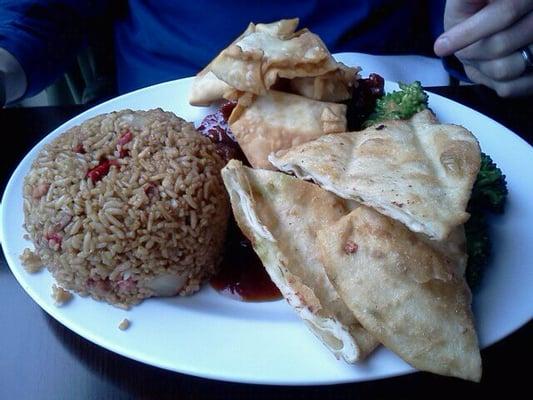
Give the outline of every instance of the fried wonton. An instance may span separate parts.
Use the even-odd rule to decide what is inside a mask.
[[[201,71],[194,79],[189,92],[189,104],[196,106],[208,106],[217,101],[230,95],[235,90],[223,81],[217,78],[208,67]]]
[[[449,124],[439,124],[429,110],[425,110],[406,120],[389,121],[373,126],[362,131],[323,136],[314,141],[269,155],[270,162],[280,170],[290,172],[303,179],[312,179],[324,188],[344,198],[359,201],[403,223],[414,232],[421,232],[433,239],[440,240],[445,239],[453,228],[465,222],[470,215],[465,211],[480,165],[480,149],[476,139],[471,132],[460,126]]]
[[[294,93],[303,95],[316,100],[333,101],[342,101],[351,97],[351,88],[356,82],[358,69],[347,66],[335,60],[319,37],[306,29],[295,31],[298,23],[298,19],[282,20],[269,24],[249,24],[248,29],[218,55],[206,68],[199,73],[193,82],[189,99],[191,105],[207,105],[218,99],[227,98],[232,88],[236,93],[251,93],[262,96],[281,78],[292,80],[289,86]],[[234,93],[228,97],[235,97]]]
[[[342,104],[330,103],[313,100],[297,95],[275,91],[269,91],[261,96],[243,96],[231,115],[229,121],[230,127],[245,155],[252,166],[258,168],[273,169],[267,158],[270,153],[282,149],[286,149],[309,141],[330,133],[342,132],[346,130],[346,106]]]
[[[189,104],[197,106],[207,106],[230,95],[235,89],[217,77],[212,71],[212,65],[220,55],[209,64],[194,78],[189,95]],[[234,40],[230,46],[242,39],[242,38],[255,32],[261,32],[275,36],[284,37],[294,33],[298,24],[298,18],[293,19],[287,19],[281,20],[268,24],[257,24],[250,23],[245,31],[239,37]]]
[[[317,233],[321,257],[328,276],[341,297],[364,327],[383,344],[418,369],[479,382],[481,374],[481,359],[471,311],[471,293],[463,277],[451,258],[437,250],[401,224],[365,206],[361,206],[335,223],[326,226]]]
[[[312,99],[330,102],[339,102],[347,100],[351,98],[351,88],[356,85],[357,79],[359,76],[357,73],[361,68],[350,68],[339,62],[338,68],[332,71],[322,75],[314,77],[297,77],[289,81],[291,92]]]
[[[360,325],[340,298],[329,281],[319,258],[315,233],[320,227],[329,225],[343,216],[348,210],[347,202],[315,185],[278,172],[251,169],[232,159],[222,171],[222,176],[230,197],[235,218],[242,231],[250,240],[272,280],[278,287],[285,298],[312,331],[338,357],[342,356],[349,363],[362,359],[377,346],[377,342]]]

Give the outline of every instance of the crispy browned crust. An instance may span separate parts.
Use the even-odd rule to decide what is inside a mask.
[[[453,228],[463,223],[469,218],[469,214],[465,211],[480,164],[480,150],[476,138],[463,127],[447,124],[438,124],[430,111],[426,110],[407,121],[391,121],[381,124],[383,128],[372,127],[362,131],[323,136],[313,141],[271,155],[269,159],[278,169],[294,173],[300,178],[313,180],[323,187],[345,198],[360,201],[384,214],[402,222],[413,231],[423,233],[434,239],[441,240],[447,237]]]
[[[364,330],[340,298],[326,276],[324,268],[319,259],[315,232],[322,226],[327,225],[338,219],[347,212],[343,200],[310,183],[305,182],[281,173],[244,167],[240,162],[232,160],[222,171],[224,181],[229,193],[235,218],[244,234],[250,239],[266,270],[285,298],[312,331],[338,357],[342,357],[349,363],[365,358],[377,345],[377,341]]]
[[[481,378],[481,359],[471,309],[471,293],[454,258],[440,251],[401,224],[365,206],[361,206],[335,223],[319,231],[317,236],[323,262],[328,276],[343,300],[365,328],[382,343],[416,368],[440,374],[476,381]],[[357,244],[357,251],[345,252],[346,243]]]

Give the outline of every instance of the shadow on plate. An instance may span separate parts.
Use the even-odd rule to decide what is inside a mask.
[[[427,398],[427,393],[439,393],[439,398],[445,394],[460,393],[466,395],[488,391],[492,382],[503,381],[495,376],[494,371],[501,371],[501,367],[488,371],[484,377],[484,385],[478,385],[473,383],[426,373],[416,373],[394,378],[353,384],[345,384],[325,386],[302,386],[286,387],[222,382],[185,375],[150,366],[119,355],[102,348],[86,340],[64,327],[47,314],[43,312],[47,322],[57,340],[80,365],[83,369],[74,375],[76,379],[90,379],[91,395],[100,398],[127,399],[131,398],[154,399],[194,399],[203,398],[226,399],[255,398],[253,400],[286,398],[297,399],[314,399],[361,398],[372,397],[387,398],[393,395],[397,398],[412,397],[418,393]],[[289,362],[291,360],[280,360],[280,363]],[[527,336],[527,331],[521,334]]]

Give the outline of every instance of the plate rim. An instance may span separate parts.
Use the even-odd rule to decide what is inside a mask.
[[[130,97],[134,97],[140,93],[156,90],[165,86],[171,86],[180,81],[194,80],[194,76],[160,83],[130,92],[106,101],[88,109],[66,121],[56,128],[49,132],[25,154],[11,174],[2,195],[2,203],[0,209],[0,241],[8,265],[16,280],[30,298],[49,315],[70,330],[95,344],[124,357],[146,364],[167,370],[198,377],[229,382],[282,386],[316,386],[336,384],[364,382],[404,375],[418,371],[410,366],[406,370],[399,372],[385,372],[361,379],[350,378],[334,380],[330,379],[320,380],[315,377],[311,380],[294,380],[288,379],[277,383],[270,380],[242,378],[238,378],[222,371],[218,374],[199,371],[193,367],[188,369],[181,368],[178,370],[154,359],[148,360],[144,357],[140,357],[136,352],[128,353],[108,343],[107,339],[99,338],[70,320],[57,310],[56,306],[43,302],[30,285],[25,285],[23,274],[28,274],[17,263],[17,259],[8,252],[6,248],[4,232],[6,228],[4,218],[5,214],[4,205],[7,204],[6,200],[14,189],[16,177],[20,172],[22,165],[28,162],[32,153],[40,150],[49,137],[64,131],[66,125],[71,124],[76,120],[75,124],[87,119],[89,114],[93,113],[100,108],[111,106],[119,99],[126,100]],[[428,95],[437,99],[442,102],[448,103],[450,102],[478,118],[487,119],[500,128],[510,132],[515,140],[519,139],[520,145],[531,146],[527,141],[499,122],[484,114],[463,104],[433,92],[428,87]],[[508,328],[502,336],[483,347],[488,347],[502,340],[525,325],[530,320],[525,320],[521,324]],[[386,81],[387,86],[397,89],[397,83]]]

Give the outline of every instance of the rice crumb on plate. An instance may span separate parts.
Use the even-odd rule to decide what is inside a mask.
[[[43,262],[40,256],[28,248],[27,247],[19,257],[24,268],[28,273],[35,273],[40,271],[44,267]]]
[[[56,306],[57,305],[62,305],[71,300],[72,296],[72,294],[68,291],[60,287],[53,283],[52,288],[52,296],[55,301]]]
[[[118,326],[119,329],[124,331],[130,327],[131,323],[127,318],[124,318],[120,323]]]

